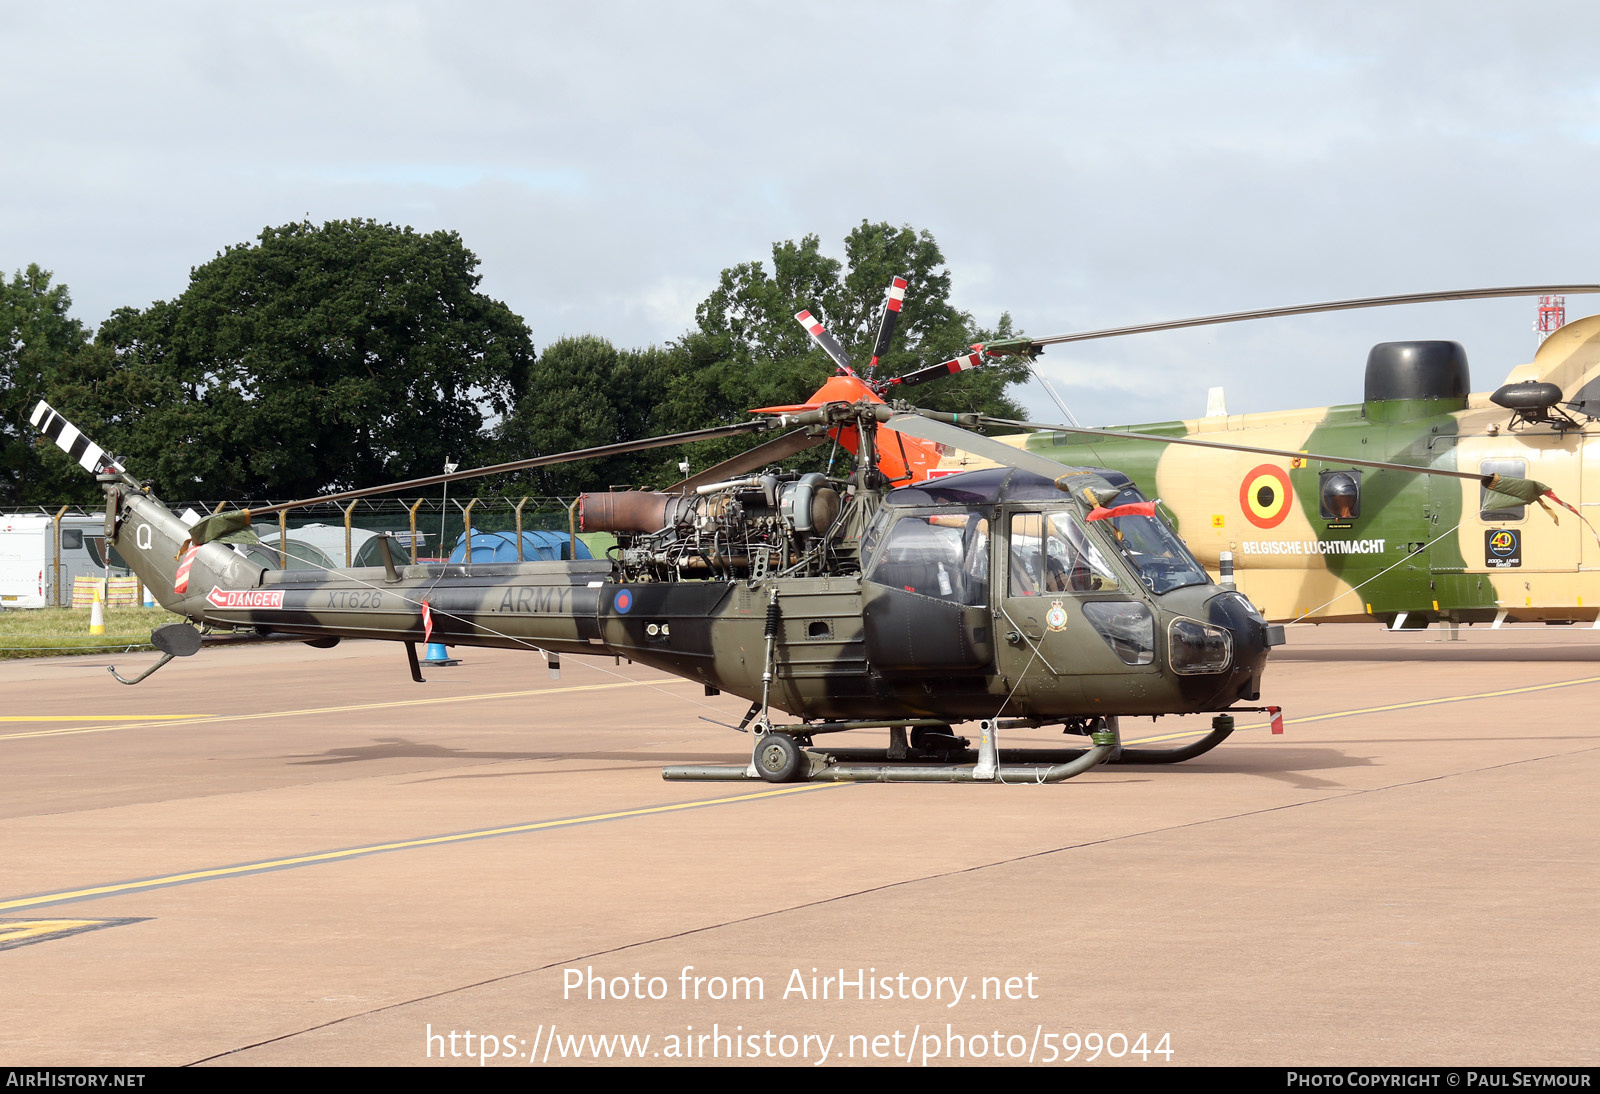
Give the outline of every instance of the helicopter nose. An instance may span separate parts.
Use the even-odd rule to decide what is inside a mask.
[[[1260,680],[1270,648],[1284,643],[1284,628],[1280,625],[1268,624],[1246,597],[1236,591],[1225,591],[1212,598],[1208,606],[1207,619],[1213,625],[1227,630],[1232,637],[1233,657],[1233,673],[1228,686],[1236,686],[1238,698],[1253,701],[1259,697]]]

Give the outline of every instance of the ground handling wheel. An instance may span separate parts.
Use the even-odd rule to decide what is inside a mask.
[[[755,767],[761,778],[767,782],[782,783],[801,781],[808,767],[808,761],[798,742],[788,734],[775,732],[766,734],[760,739],[755,752]]]
[[[943,762],[948,762],[968,748],[970,743],[967,738],[956,736],[950,726],[919,726],[912,729],[910,737],[910,744],[913,751],[919,755]]]

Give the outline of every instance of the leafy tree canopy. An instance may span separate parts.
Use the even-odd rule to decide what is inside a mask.
[[[120,309],[102,326],[97,340],[114,355],[79,370],[63,406],[96,407],[107,441],[174,497],[302,496],[436,473],[448,457],[466,466],[486,456],[485,413],[507,414],[525,386],[534,353],[527,327],[509,308],[478,293],[477,259],[454,232],[421,233],[371,221],[355,220],[266,228],[255,243],[233,246],[193,272],[183,295],[142,310]]]
[[[815,235],[774,244],[770,259],[729,267],[697,310],[695,327],[670,346],[625,351],[594,335],[561,339],[536,361],[526,325],[503,304],[478,293],[477,260],[454,233],[423,234],[366,220],[268,227],[256,242],[231,247],[191,273],[189,288],[176,299],[112,314],[93,343],[67,312],[68,292],[35,266],[0,286],[0,319],[11,333],[0,356],[0,489],[16,500],[93,500],[94,485],[49,445],[40,447],[23,423],[39,393],[173,498],[286,498],[435,474],[447,458],[465,467],[740,421],[750,408],[802,401],[835,371],[792,316],[804,307],[820,317],[863,367],[871,355],[886,286],[895,274],[910,282],[893,345],[878,372],[887,377],[957,355],[975,341],[1014,334],[1008,315],[987,331],[950,302],[951,278],[937,244],[927,231],[864,222],[846,236],[843,261],[825,255]],[[697,470],[743,450],[751,442],[733,439],[591,463],[548,468],[470,489],[564,495],[613,484],[666,485],[685,456]],[[1020,417],[1004,390],[1026,374],[1020,363],[999,363],[906,392],[921,406]],[[819,467],[830,455],[826,447],[796,458],[795,466]],[[482,427],[500,417],[492,440]]]
[[[657,411],[659,394],[683,362],[682,354],[674,349],[619,350],[602,337],[589,335],[564,338],[548,346],[530,371],[525,395],[499,430],[496,462],[612,444],[672,431],[661,426]],[[534,469],[516,476],[514,482],[496,484],[494,490],[546,496],[569,496],[585,490],[602,490],[611,484],[630,484],[642,480],[661,459],[657,456],[627,456]]]
[[[34,431],[28,421],[34,404],[93,353],[85,326],[68,315],[71,299],[65,284],[52,284],[52,274],[33,263],[7,281],[0,277],[0,505],[9,506],[57,501],[94,501],[99,491],[76,464]]]

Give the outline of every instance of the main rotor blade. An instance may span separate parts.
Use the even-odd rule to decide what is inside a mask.
[[[890,380],[890,385],[916,386],[949,375],[982,367],[985,363],[981,352],[976,350],[974,352],[926,367]]]
[[[758,419],[748,422],[602,446],[493,465],[446,474],[435,475],[381,486],[347,491],[251,509],[253,515],[276,512],[305,505],[346,500],[378,494],[437,485],[458,480],[594,458],[599,458],[762,431],[772,428],[771,420]]]
[[[827,439],[826,434],[812,437],[802,428],[764,443],[740,455],[718,464],[667,488],[664,493],[690,494],[700,486],[723,481],[758,469],[820,444]]]
[[[1059,335],[1027,340],[1028,345],[1035,348],[1055,344],[1118,337],[1134,334],[1268,318],[1416,303],[1539,295],[1600,293],[1600,285],[1577,285],[1523,286],[1395,295],[1255,310]]]
[[[999,463],[1029,471],[1054,480],[1071,470],[1068,466],[1024,449],[1017,448],[946,422],[940,422],[918,414],[901,412],[894,414],[880,424],[892,430],[987,458]]]
[[[867,378],[871,379],[875,374],[881,358],[888,352],[908,284],[907,277],[893,276],[886,294],[880,326],[871,359],[867,371]]]
[[[795,318],[805,329],[816,345],[823,349],[844,373],[852,376],[856,375],[852,369],[850,356],[819,320],[814,317],[807,309],[795,314]]]
[[[1301,460],[1341,464],[1481,481],[1489,477],[1484,474],[1397,463],[1278,449],[1122,431],[1051,425],[984,417],[980,419],[984,424],[1008,427],[1094,436],[1109,440],[1129,439],[1216,449],[1252,454],[1269,455]]]

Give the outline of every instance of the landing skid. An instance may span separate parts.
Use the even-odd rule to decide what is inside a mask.
[[[667,781],[727,781],[760,780],[776,783],[834,782],[934,782],[1053,783],[1067,780],[1104,763],[1137,764],[1178,763],[1214,749],[1234,731],[1234,718],[1225,714],[1214,717],[1211,731],[1198,741],[1178,749],[1123,749],[1114,719],[1106,719],[1090,734],[1093,745],[1086,749],[1001,749],[998,745],[999,724],[993,720],[981,721],[979,747],[951,749],[939,763],[929,763],[906,748],[902,731],[894,733],[888,749],[807,747],[816,726],[774,727],[757,723],[758,738],[748,766],[679,765],[662,769]]]

